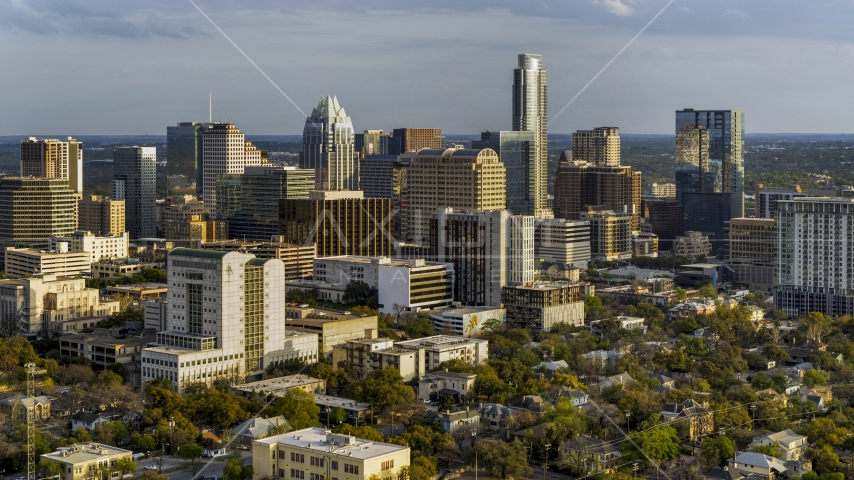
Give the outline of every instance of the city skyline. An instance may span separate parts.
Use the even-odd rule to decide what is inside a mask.
[[[539,54],[549,62],[550,111],[556,113],[668,2],[611,0],[530,5],[472,3],[464,6],[440,3],[427,10],[373,1],[339,10],[309,5],[287,9],[263,3],[240,9],[202,2],[197,5],[307,113],[320,95],[336,94],[355,120],[355,131],[413,124],[435,125],[450,134],[474,134],[486,130],[509,130],[511,76],[506,70],[506,61],[521,52]],[[64,3],[46,2],[27,6],[0,5],[4,28],[0,36],[9,46],[0,56],[9,68],[0,101],[17,114],[0,122],[0,133],[30,135],[67,131],[71,135],[163,133],[164,127],[183,120],[203,121],[208,118],[208,94],[213,94],[213,120],[228,120],[257,135],[299,134],[305,117],[266,81],[190,3],[155,3],[135,6],[104,4],[99,9]],[[829,2],[819,7],[724,1],[709,5],[679,0],[666,9],[582,95],[548,127],[551,132],[562,133],[604,125],[617,125],[624,134],[670,132],[673,111],[682,108],[717,109],[738,108],[752,113],[748,133],[853,132],[839,95],[854,70],[854,47],[845,34],[844,21],[854,10],[852,2]],[[457,28],[476,22],[507,33],[496,41],[479,29]],[[381,45],[380,62],[369,62],[363,53]],[[330,26],[317,31],[345,33],[315,37],[314,28],[323,21]],[[157,75],[121,75],[137,68],[161,72]],[[91,115],[79,116],[83,104]]]

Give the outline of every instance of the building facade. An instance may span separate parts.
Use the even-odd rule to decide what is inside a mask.
[[[531,215],[541,218],[549,218],[553,215],[548,210],[547,186],[548,180],[548,137],[547,84],[546,71],[543,67],[542,55],[533,54],[519,54],[517,66],[513,72],[512,107],[512,130],[518,132],[534,132],[533,152],[530,151],[530,144],[523,143],[527,137],[508,136],[508,147],[516,157],[509,157],[515,164],[512,171],[526,170],[527,174],[523,177],[512,177],[514,182],[524,178],[525,182],[522,188],[527,190],[527,196],[516,186],[507,190],[514,199],[529,200],[521,205],[513,205],[518,211],[511,209],[512,213]],[[520,211],[522,206],[527,211]],[[529,150],[526,155],[525,148]]]
[[[330,353],[334,345],[345,343],[349,340],[364,338],[366,330],[378,330],[378,318],[374,315],[356,315],[349,312],[344,312],[312,307],[305,305],[288,305],[285,309],[286,320],[285,327],[289,330],[318,334],[319,338],[320,352],[324,354]]]
[[[118,460],[132,460],[133,451],[102,444],[91,443],[80,443],[65,447],[60,447],[57,451],[42,455],[47,460],[58,463],[61,467],[61,472],[58,476],[58,480],[81,480],[99,477],[102,467],[112,472],[114,465]],[[115,474],[111,473],[110,478],[121,478],[122,473],[116,470]]]
[[[198,122],[180,122],[174,126],[167,126],[167,186],[166,190],[167,196],[176,195],[194,194],[198,196],[203,195],[203,133],[213,124]]]
[[[591,257],[594,260],[615,261],[631,259],[632,253],[632,216],[624,212],[619,212],[603,207],[589,207],[580,216],[582,221],[589,221],[591,236],[590,234]]]
[[[65,140],[49,139],[38,139],[34,137],[29,137],[21,143],[20,149],[21,167],[21,177],[28,177],[62,178],[68,181],[69,188],[77,195],[82,195],[83,189],[83,151],[82,142],[71,137]]]
[[[648,200],[644,199],[641,204],[641,215],[644,220],[649,226],[650,233],[657,235],[659,239],[659,246],[661,250],[671,250],[674,239],[685,234],[685,209],[678,200]]]
[[[281,260],[285,265],[286,280],[306,279],[312,277],[313,262],[316,256],[316,244],[300,245],[283,242],[282,236],[274,235],[268,242],[247,242],[235,240],[211,242],[204,243],[201,248],[224,251],[240,250],[253,254],[259,258],[272,258]]]
[[[417,152],[422,149],[444,149],[444,139],[441,128],[397,128],[392,131],[392,138],[399,139],[400,147],[400,153],[413,152]]]
[[[452,360],[459,360],[471,365],[476,365],[486,362],[488,355],[488,341],[483,339],[469,338],[463,338],[455,336],[440,335],[396,342],[395,347],[404,350],[423,352],[424,358],[424,363],[426,370],[436,370],[442,362]]]
[[[573,133],[572,138],[572,146],[573,158],[578,161],[583,161],[598,166],[620,166],[621,158],[619,129],[616,127],[600,127],[592,130],[579,130]]]
[[[156,147],[127,146],[125,147],[115,147],[113,151],[113,200],[125,200],[126,222],[126,227],[131,239],[150,238],[156,236]]]
[[[793,198],[807,196],[807,193],[801,191],[800,187],[794,188],[759,188],[756,197],[756,207],[755,209],[757,218],[774,219],[777,211],[777,202],[780,200],[792,200]]]
[[[202,135],[202,145],[203,177],[202,192],[206,212],[212,215],[216,215],[217,201],[217,179],[219,175],[228,174],[242,174],[247,166],[267,165],[267,152],[256,148],[252,143],[245,140],[244,133],[230,123],[215,123],[206,128]]]
[[[489,148],[497,153],[506,170],[506,178],[514,180],[506,182],[506,198],[507,210],[515,214],[532,215],[538,218],[552,218],[552,213],[548,206],[547,189],[548,174],[542,170],[548,168],[537,155],[537,136],[535,131],[504,131],[492,132],[481,132],[481,141],[472,141],[472,147],[476,149]]]
[[[300,168],[314,170],[315,190],[325,190],[334,191],[359,189],[359,174],[357,156],[354,143],[354,131],[352,121],[338,102],[337,97],[322,96],[318,104],[306,120],[303,133],[303,151],[300,157]]]
[[[129,248],[129,241],[127,231],[116,235],[97,235],[90,231],[86,231],[78,230],[68,237],[51,237],[49,241],[49,249],[55,251],[60,249],[60,243],[67,244],[69,252],[88,252],[91,256],[91,263],[97,262],[104,259],[128,258]]]
[[[676,185],[673,183],[653,183],[651,186],[651,193],[653,197],[662,198],[676,198]]]
[[[673,246],[673,254],[678,257],[683,257],[694,260],[699,256],[708,256],[711,252],[711,244],[708,237],[701,232],[693,231],[687,231],[685,235],[677,237]]]
[[[541,260],[546,263],[557,264],[565,269],[567,267],[586,268],[591,258],[590,235],[590,223],[585,221],[571,221],[558,218],[553,219],[537,219],[535,226],[535,238],[534,247],[536,260]]]
[[[774,219],[760,218],[733,218],[730,222],[729,238],[730,242],[729,252],[730,256],[729,260],[734,272],[734,283],[745,285],[751,290],[765,292],[770,292],[773,282],[773,275],[774,259],[776,248],[776,232]]]
[[[124,200],[113,200],[108,197],[93,195],[84,195],[82,199],[78,202],[78,229],[91,232],[97,235],[120,235],[126,232],[125,219],[126,213]]]
[[[45,249],[48,245],[51,236],[68,236],[76,230],[77,220],[77,200],[73,191],[68,188],[67,180],[56,178],[22,177],[4,177],[0,182],[0,242],[5,246]]]
[[[479,336],[486,323],[491,320],[497,320],[501,326],[505,325],[506,314],[504,308],[486,307],[462,307],[458,308],[439,309],[429,313],[436,331],[448,331],[452,332],[456,335],[467,338]]]
[[[519,286],[508,286],[503,288],[503,301],[506,312],[506,321],[508,326],[528,329],[534,332],[549,332],[555,324],[566,324],[574,326],[580,326],[584,324],[584,302],[581,297],[581,289],[579,285],[559,284],[535,284]]]
[[[43,274],[67,276],[73,276],[90,272],[92,263],[90,252],[69,252],[66,245],[57,250],[52,251],[10,247],[6,247],[5,252],[4,270],[9,278],[21,278],[36,274]]]

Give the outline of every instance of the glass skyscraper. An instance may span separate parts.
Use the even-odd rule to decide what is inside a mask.
[[[536,144],[536,132],[530,131],[506,131],[492,132],[486,131],[481,133],[481,141],[472,141],[472,148],[478,149],[489,148],[499,154],[499,158],[506,170],[507,185],[506,190],[506,207],[512,214],[533,215],[539,209],[546,208],[542,203],[542,195],[539,166]]]
[[[210,124],[198,122],[181,122],[176,126],[167,126],[167,179],[166,192],[167,196],[189,194],[202,195],[202,164],[202,135]]]
[[[512,129],[518,132],[534,132],[532,164],[520,166],[520,169],[529,173],[524,177],[528,184],[526,188],[531,204],[527,207],[527,211],[514,213],[533,215],[538,218],[551,218],[552,214],[548,208],[547,186],[548,178],[547,167],[548,163],[547,98],[546,70],[542,68],[542,56],[533,54],[519,54],[518,65],[514,70],[514,77],[512,101],[513,118]],[[508,170],[508,179],[513,178],[513,182],[521,181],[518,177],[511,177],[511,168],[502,157]],[[510,201],[510,193],[508,189],[508,208]],[[527,158],[519,157],[519,160],[528,161]]]
[[[722,168],[721,177],[721,192],[730,194],[730,210],[733,218],[744,217],[744,157],[743,153],[744,135],[744,112],[739,110],[707,110],[685,109],[676,111],[676,122],[675,129],[677,134],[687,125],[701,126],[709,131],[709,140],[708,153],[710,164],[715,161],[720,162]]]
[[[315,170],[315,190],[359,190],[359,181],[358,160],[356,156],[354,132],[352,122],[334,96],[321,97],[319,102],[305,122],[303,137],[303,151],[300,157],[300,168]]]
[[[131,239],[151,238],[156,236],[156,147],[123,146],[114,148],[113,155],[113,200],[125,200],[126,210],[126,227]]]

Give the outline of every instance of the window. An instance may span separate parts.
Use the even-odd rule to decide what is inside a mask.
[[[319,457],[312,457],[314,456],[310,457],[310,464],[313,466],[317,466],[324,467],[325,465],[324,459]]]
[[[390,460],[382,462],[381,466],[381,470],[385,471],[394,468],[394,460]]]
[[[297,469],[291,469],[291,478],[300,479],[304,479],[304,471]]]
[[[278,476],[281,477],[285,477],[285,473],[284,469],[279,469],[279,473]]]
[[[304,459],[304,455],[292,452],[291,453],[291,461],[302,463],[305,463]]]
[[[338,470],[338,461],[334,460],[332,460],[331,463],[331,469],[334,470]]]
[[[346,464],[345,462],[344,467],[345,473],[358,475],[359,473],[359,467],[358,465],[354,465]]]
[[[278,450],[278,458],[281,459],[285,459],[285,451],[283,450]]]

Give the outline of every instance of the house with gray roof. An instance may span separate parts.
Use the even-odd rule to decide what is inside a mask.
[[[273,434],[282,433],[292,429],[286,419],[282,415],[274,417],[264,418],[253,417],[237,426],[232,429],[232,433],[236,442],[242,445],[251,447],[253,441],[258,439],[265,438]]]

